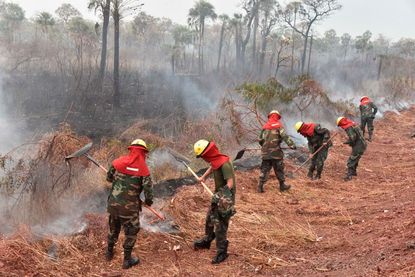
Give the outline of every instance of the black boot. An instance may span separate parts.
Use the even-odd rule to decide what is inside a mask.
[[[114,255],[114,245],[112,244],[108,244],[108,245],[105,256],[107,261],[111,261],[113,259]]]
[[[217,252],[216,256],[212,259],[212,264],[218,264],[224,261],[229,256],[227,252],[228,245],[228,241],[226,240],[217,248]]]
[[[195,240],[193,244],[194,250],[205,249],[210,249],[211,244],[211,240],[209,240],[206,238],[202,238],[202,239]]]
[[[280,190],[281,192],[289,190],[291,187],[290,185],[286,184],[283,182],[281,183],[280,184]]]
[[[314,178],[312,179],[315,180],[321,179],[321,176],[322,170],[317,170],[317,172]]]
[[[309,169],[307,176],[308,178],[313,179],[313,173],[314,173],[312,169]]]
[[[264,193],[264,183],[260,181],[258,184],[257,191],[259,193]]]
[[[344,181],[348,181],[352,180],[353,172],[354,171],[350,169],[349,168],[345,177],[344,176]]]
[[[127,269],[136,265],[140,263],[140,261],[138,258],[131,255],[132,249],[124,249],[124,259],[122,267],[123,269]]]

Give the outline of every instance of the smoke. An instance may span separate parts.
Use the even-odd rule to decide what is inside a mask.
[[[18,145],[21,144],[22,139],[20,133],[24,127],[24,123],[21,121],[16,121],[14,116],[10,113],[14,110],[9,106],[11,102],[8,96],[4,93],[3,84],[3,75],[0,70],[0,130],[2,130],[0,133],[0,154],[8,152],[9,150]]]

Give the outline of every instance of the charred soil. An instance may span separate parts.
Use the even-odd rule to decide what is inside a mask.
[[[276,177],[272,177],[267,183],[265,193],[257,194],[256,189],[259,173],[258,169],[237,173],[237,214],[233,217],[229,228],[230,256],[223,264],[213,266],[209,263],[215,252],[215,246],[206,251],[194,251],[191,246],[194,239],[203,235],[205,213],[209,204],[209,197],[200,186],[186,186],[179,188],[176,194],[158,207],[171,216],[180,228],[179,234],[155,233],[140,231],[135,252],[141,259],[141,264],[129,270],[121,270],[122,256],[121,242],[117,245],[115,258],[111,263],[104,260],[107,225],[107,219],[105,214],[94,214],[86,216],[88,227],[82,233],[68,237],[58,237],[39,240],[23,228],[12,237],[0,238],[0,276],[7,276],[170,276],[383,276],[415,276],[415,207],[414,203],[415,187],[415,140],[410,136],[415,130],[415,107],[400,114],[388,113],[383,119],[376,122],[374,141],[369,143],[368,149],[362,159],[358,169],[358,176],[348,183],[343,181],[346,161],[351,149],[341,143],[345,138],[343,133],[335,139],[321,180],[311,181],[306,178],[306,168],[287,182],[293,186],[289,193],[278,192]],[[297,166],[286,160],[287,171],[292,171]]]

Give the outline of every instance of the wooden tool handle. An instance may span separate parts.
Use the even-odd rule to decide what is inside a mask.
[[[198,179],[199,178],[195,172],[184,162],[183,163],[192,174],[194,177]],[[212,196],[213,196],[213,193],[207,186],[204,182],[201,182],[202,185],[208,193]]]

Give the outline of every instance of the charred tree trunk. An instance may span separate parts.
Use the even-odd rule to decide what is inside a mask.
[[[103,88],[103,82],[105,74],[106,65],[107,51],[107,42],[108,30],[110,14],[110,6],[111,0],[106,0],[105,7],[104,5],[103,12],[103,23],[102,36],[101,57],[100,63],[99,80],[99,89],[102,94]]]
[[[255,70],[257,65],[257,48],[256,50],[257,42],[257,33],[259,22],[259,13],[257,8],[255,15],[254,14],[253,39],[252,58],[252,69]]]
[[[222,52],[223,45],[224,35],[226,24],[224,21],[221,28],[220,38],[218,54],[217,69],[218,73],[220,70],[220,64]]]
[[[114,24],[114,74],[113,79],[114,77],[114,82],[113,84],[114,86],[113,103],[115,107],[120,107],[120,89],[119,70],[119,66],[120,62],[119,51],[120,25],[120,15],[118,9],[115,9],[113,14]]]
[[[310,41],[309,57],[308,58],[307,74],[308,75],[310,74],[310,70],[311,56],[312,52],[313,40],[313,36],[311,36]]]

